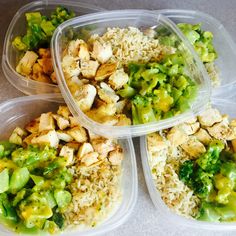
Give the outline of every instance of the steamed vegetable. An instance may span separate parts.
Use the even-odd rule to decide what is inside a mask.
[[[50,14],[52,15],[48,17],[43,15],[39,12],[30,12],[25,14],[27,24],[26,33],[25,35],[17,36],[15,38],[12,43],[14,47],[20,51],[35,50],[42,46],[47,47],[49,46],[52,35],[57,26],[67,20],[75,16],[74,12],[67,9],[61,6],[58,6],[55,11]]]

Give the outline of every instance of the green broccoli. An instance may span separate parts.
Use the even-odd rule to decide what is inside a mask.
[[[188,160],[186,161],[180,166],[179,171],[179,179],[184,182],[187,186],[192,186],[193,183],[192,183],[194,171],[194,161],[192,160]]]

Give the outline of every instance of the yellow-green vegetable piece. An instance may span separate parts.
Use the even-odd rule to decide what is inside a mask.
[[[6,192],[9,188],[9,171],[8,169],[4,169],[0,174],[0,193],[2,193]]]
[[[54,192],[54,196],[56,200],[57,204],[59,208],[64,208],[70,203],[72,198],[70,193],[68,191],[64,190],[55,190]]]

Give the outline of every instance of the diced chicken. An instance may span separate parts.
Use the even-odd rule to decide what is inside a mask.
[[[85,155],[89,153],[94,152],[94,149],[90,143],[83,143],[80,147],[77,155],[80,160],[84,155]]]
[[[118,121],[119,121],[118,118],[119,117],[113,116],[105,116],[101,118],[100,119],[100,123],[102,123],[104,125],[112,126],[117,125]]]
[[[37,133],[33,133],[29,135],[23,140],[23,144],[24,143],[28,145],[30,145],[32,143],[32,139],[35,137],[37,137]]]
[[[76,60],[73,56],[67,55],[63,57],[62,64],[63,69],[66,75],[66,77],[70,78],[74,76],[78,76],[80,73],[80,68],[79,61],[76,61]]]
[[[197,133],[194,134],[195,137],[201,142],[205,145],[208,145],[212,139],[211,137],[205,129],[200,128]]]
[[[41,58],[43,59],[39,59],[37,60],[38,64],[42,67],[44,73],[48,75],[51,75],[53,72],[54,71],[52,63],[52,59],[50,58]]]
[[[96,134],[89,130],[88,129],[89,139],[92,140],[101,138],[101,136]]]
[[[41,73],[39,74],[43,73],[43,70],[42,65],[41,67],[39,63],[35,63],[33,66],[32,70],[33,74],[38,74]]]
[[[82,111],[84,112],[90,110],[92,106],[97,92],[96,93],[96,89],[93,85],[87,84],[80,87],[75,94],[75,96],[77,103]]]
[[[74,149],[67,146],[63,146],[60,151],[59,156],[65,157],[67,161],[66,164],[66,166],[73,164],[74,160]]]
[[[148,146],[149,151],[152,153],[158,152],[162,150],[167,148],[168,147],[167,143],[161,135],[157,132],[150,134],[147,136]]]
[[[39,119],[35,119],[31,121],[30,121],[25,127],[26,130],[31,133],[35,133],[39,132]]]
[[[31,143],[34,144],[49,145],[50,147],[57,148],[59,143],[59,139],[57,135],[57,132],[55,130],[51,130],[49,131],[45,131],[41,132],[38,136],[32,138]]]
[[[65,145],[71,148],[72,148],[77,151],[77,149],[78,151],[81,145],[81,143],[74,141],[70,141],[72,142],[67,142]]]
[[[33,74],[30,78],[33,80],[40,82],[47,83],[51,84],[52,82],[49,76],[43,73],[35,73],[37,74]]]
[[[115,150],[116,147],[114,142],[110,139],[103,138],[101,137],[102,138],[92,140],[92,145],[95,151],[99,153],[99,154],[103,156],[107,156],[107,154],[111,151]]]
[[[167,136],[167,139],[170,141],[171,145],[175,146],[176,147],[186,142],[187,142],[187,141],[189,137],[183,130],[177,127],[173,127],[169,132]]]
[[[56,131],[58,136],[59,140],[61,140],[65,142],[70,142],[74,139],[65,131],[58,130]]]
[[[184,122],[188,124],[192,124],[196,122],[197,122],[197,118],[198,117],[194,116],[193,117],[189,119],[186,121]]]
[[[108,160],[110,161],[112,165],[120,165],[124,157],[123,150],[120,148],[119,148],[115,149],[116,150],[110,152],[108,156]]]
[[[220,113],[217,109],[215,109],[211,108],[206,110],[198,116],[198,119],[201,125],[204,126],[211,126],[216,123],[222,121],[222,117]]]
[[[53,117],[51,112],[47,113],[45,113],[41,114],[39,124],[39,132],[46,130],[51,130],[55,129],[55,126]]]
[[[105,83],[103,82],[101,82],[100,87],[101,85],[101,90],[99,87],[98,92],[98,94],[101,100],[105,101],[107,103],[115,103],[119,100],[119,96],[115,94],[115,91]]]
[[[236,153],[236,139],[233,139],[231,142],[234,153]]]
[[[116,70],[109,78],[109,83],[113,88],[113,89],[117,90],[121,88],[128,82],[129,78],[128,74],[124,72],[123,67],[122,69]]]
[[[59,106],[59,108],[57,112],[57,114],[62,116],[67,119],[69,118],[70,115],[71,117],[71,113],[67,106]]]
[[[101,81],[112,75],[116,70],[117,66],[117,63],[105,63],[107,64],[102,64],[98,69],[96,73],[95,80],[97,81]]]
[[[40,57],[43,58],[51,58],[51,52],[49,48],[40,48],[38,51]]]
[[[80,125],[80,124],[77,118],[73,116],[69,116],[70,126],[72,128]]]
[[[115,104],[116,108],[116,113],[118,114],[122,113],[127,103],[127,100],[124,99],[124,100],[119,101]]]
[[[89,50],[88,49],[88,45],[85,43],[81,43],[79,49],[79,51],[78,56],[80,60],[83,60],[88,61],[90,58]]]
[[[184,131],[187,135],[191,135],[197,132],[197,131],[200,127],[200,126],[199,122],[196,122],[191,124],[183,123],[177,126]]]
[[[230,122],[230,126],[235,127],[236,127],[236,119],[232,119]]]
[[[81,72],[84,77],[90,79],[95,77],[97,70],[99,66],[99,63],[96,61],[88,60],[90,61],[81,61]]]
[[[116,126],[130,126],[131,125],[131,121],[130,118],[129,118],[124,114],[120,114],[115,116],[117,119],[118,117],[118,123],[117,121]]]
[[[182,149],[191,156],[196,158],[197,157],[203,153],[206,152],[205,146],[196,138],[194,137],[190,137],[187,142],[183,143],[181,146]]]
[[[17,127],[12,131],[14,132],[21,137],[28,135],[27,134],[27,132],[23,129],[19,127]]]
[[[62,130],[63,130],[70,126],[70,124],[69,120],[65,118],[62,116],[55,114],[53,114],[53,118],[57,121],[57,125],[61,131]]]
[[[78,142],[82,143],[87,141],[87,135],[86,130],[82,127],[79,126],[72,128],[67,131],[68,134],[73,137],[74,140]]]
[[[90,166],[95,163],[99,161],[98,158],[99,154],[96,152],[91,152],[93,153],[89,153],[85,155],[81,158],[81,164],[82,162],[85,166],[89,167],[87,166]]]
[[[105,63],[111,58],[112,54],[112,49],[111,45],[107,43],[103,43],[103,44],[98,41],[94,41],[93,46],[92,56],[96,59],[102,64]]]
[[[236,138],[236,136],[233,131],[227,124],[224,124],[224,122],[221,122],[216,124],[211,127],[207,127],[207,130],[211,136],[217,139],[222,140],[231,140]]]
[[[9,142],[14,144],[21,145],[22,145],[22,136],[21,136],[15,132],[13,132],[9,138]]]
[[[23,75],[26,76],[31,74],[33,66],[35,63],[38,57],[38,56],[35,52],[31,51],[27,51],[23,57],[19,62],[16,68],[16,70],[18,73]]]

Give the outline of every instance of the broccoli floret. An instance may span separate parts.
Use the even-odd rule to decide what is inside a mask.
[[[70,19],[74,17],[75,17],[75,13],[62,6],[58,6],[55,11],[51,14],[51,20],[52,24],[56,27],[65,21]]]
[[[147,123],[149,122],[156,121],[155,115],[152,107],[151,98],[142,96],[140,95],[136,95],[132,100],[132,114],[133,124]]]
[[[184,182],[186,185],[191,186],[192,186],[192,182],[194,171],[194,161],[192,160],[188,160],[186,161],[180,166],[179,171],[179,176],[180,180]]]

